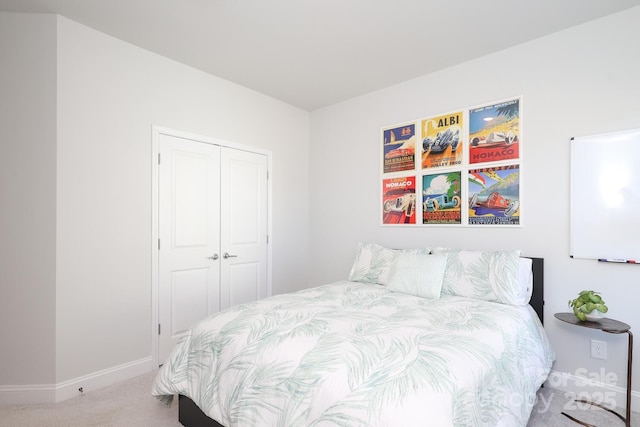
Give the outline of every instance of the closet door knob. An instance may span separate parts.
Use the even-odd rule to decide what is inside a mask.
[[[233,255],[226,252],[223,254],[223,258],[226,259],[230,258],[237,257],[237,255]]]
[[[216,253],[213,254],[213,255],[208,258],[214,260],[215,260],[219,259],[219,255]]]

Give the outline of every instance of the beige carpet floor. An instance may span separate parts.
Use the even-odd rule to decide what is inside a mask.
[[[0,427],[92,427],[96,426],[123,427],[179,427],[177,399],[170,407],[164,405],[151,395],[151,386],[156,372],[150,373],[115,384],[111,386],[87,392],[80,396],[55,404],[20,405],[0,406]]]
[[[150,395],[151,385],[156,373],[149,373],[102,389],[88,392],[81,396],[55,404],[22,405],[0,406],[0,427],[87,427],[98,426],[121,427],[179,427],[177,408],[177,398],[169,408]],[[579,419],[600,427],[609,427],[624,426],[624,422],[613,415],[600,409],[579,409],[564,392],[545,387],[540,392],[527,427],[580,427],[575,423],[564,416],[560,412],[565,411]],[[640,426],[640,414],[634,412],[632,418],[632,426]]]

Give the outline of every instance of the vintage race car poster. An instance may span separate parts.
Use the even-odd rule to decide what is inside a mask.
[[[470,225],[520,225],[520,180],[519,165],[509,165],[505,166],[490,167],[469,170],[468,176],[469,206],[468,221]]]
[[[415,169],[415,156],[417,136],[415,130],[415,123],[412,123],[397,127],[383,130],[383,173],[388,173],[413,170]]]
[[[469,110],[469,141],[468,145],[469,155],[469,163],[472,164],[519,159],[521,138],[520,119],[520,98],[505,101],[480,107]]]
[[[463,112],[453,113],[420,120],[421,130],[421,149],[422,153],[421,160],[422,169],[441,167],[446,167],[460,165],[462,162],[463,151],[461,142],[463,137]]]
[[[400,177],[385,179],[383,181],[382,196],[383,224],[416,224],[416,180],[415,176]]]
[[[423,206],[423,224],[461,224],[461,171],[430,175],[425,175],[422,177],[423,181],[422,208]]]

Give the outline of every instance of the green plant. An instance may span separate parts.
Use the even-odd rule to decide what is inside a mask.
[[[569,301],[569,306],[573,308],[573,312],[578,319],[582,321],[586,321],[586,315],[596,310],[602,313],[605,313],[609,310],[604,301],[598,292],[590,290],[584,290],[580,292],[578,297]]]

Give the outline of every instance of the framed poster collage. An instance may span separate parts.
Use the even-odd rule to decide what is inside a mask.
[[[521,96],[390,126],[381,129],[381,225],[464,226],[521,226],[521,195],[522,131]]]

